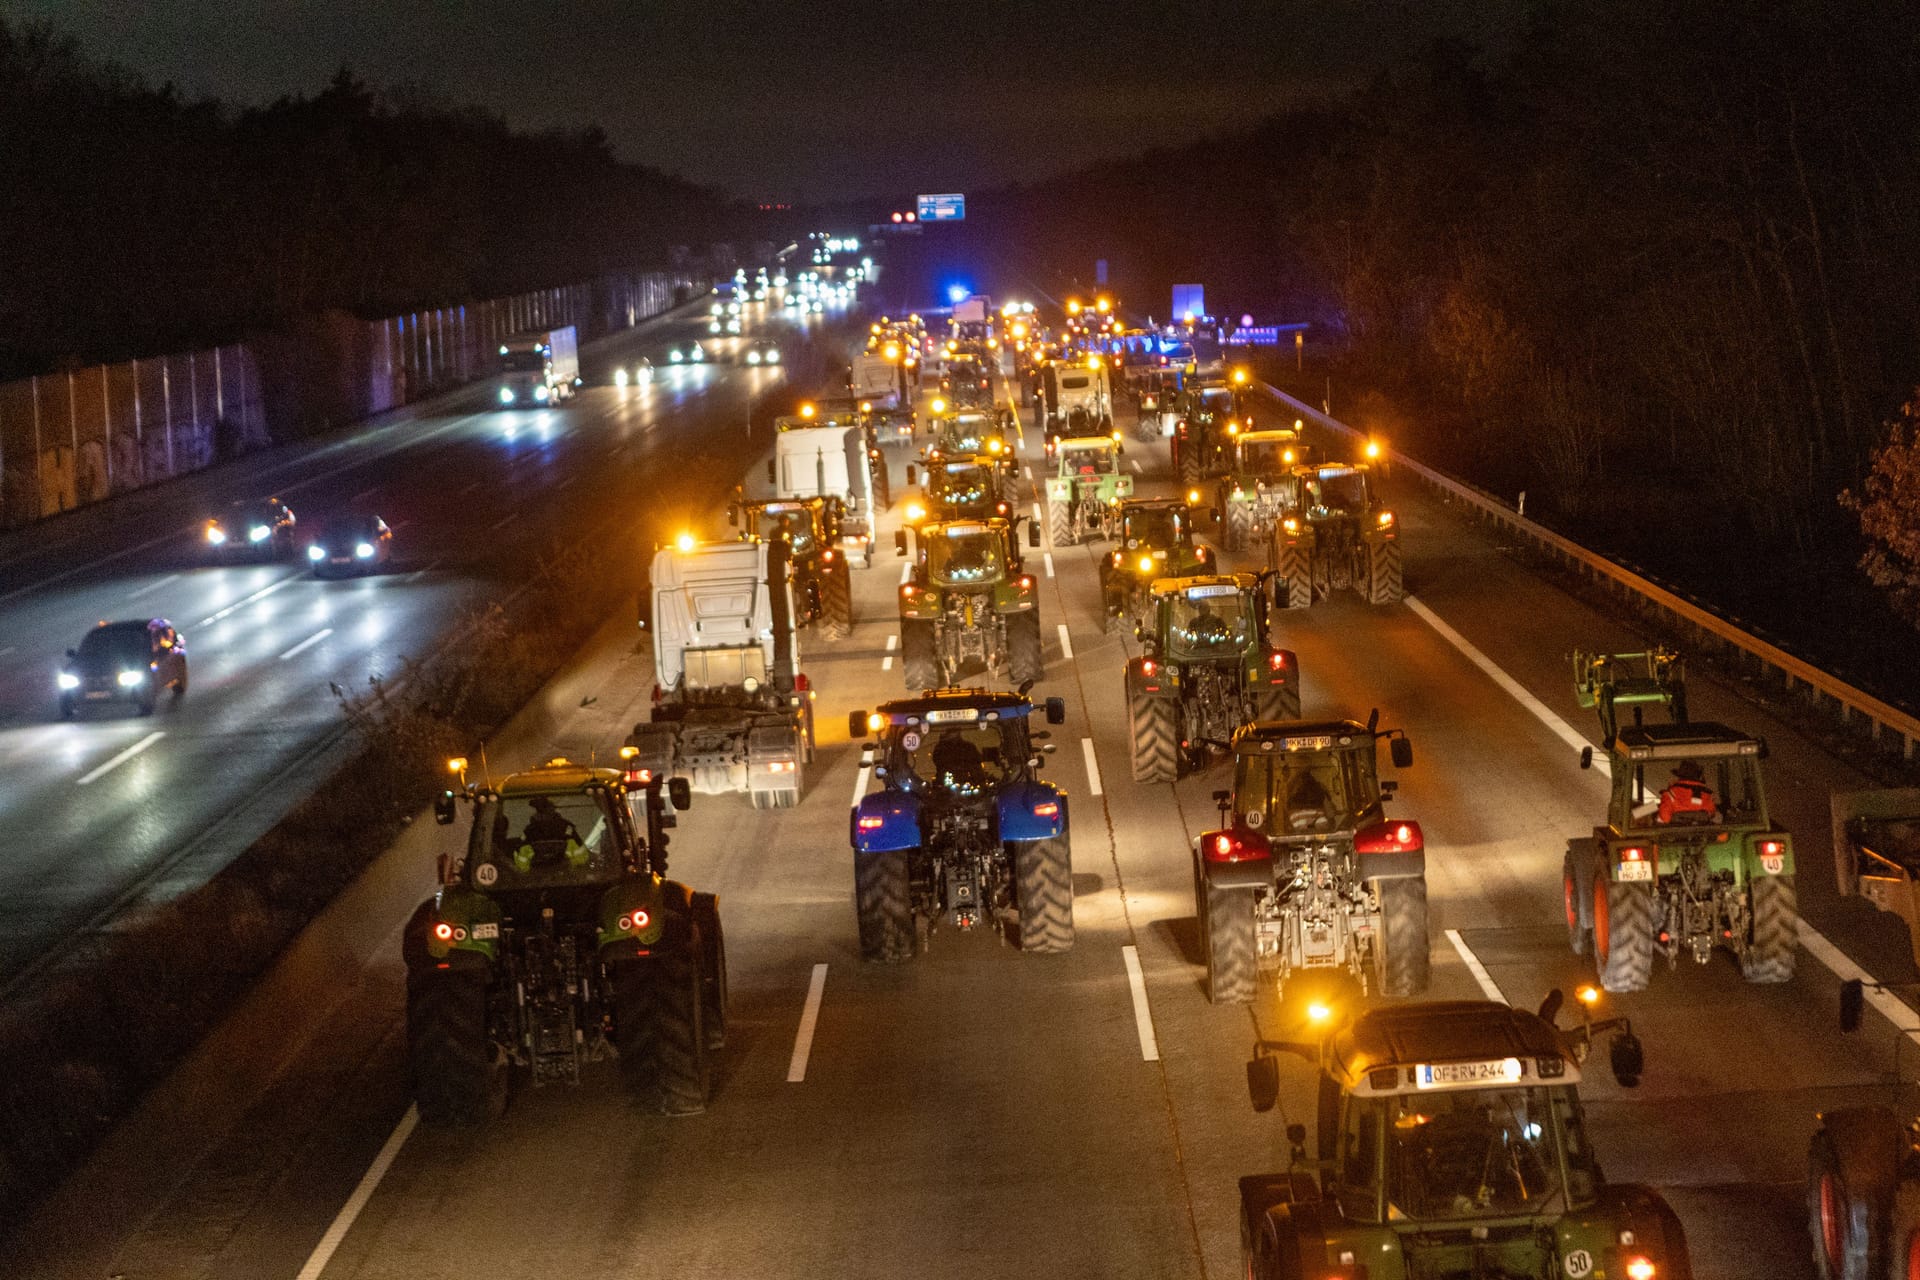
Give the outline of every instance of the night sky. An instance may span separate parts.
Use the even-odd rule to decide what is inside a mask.
[[[1292,102],[1356,83],[1382,61],[1439,34],[1486,37],[1511,27],[1519,0],[1459,4],[1285,0],[1199,4],[1038,0],[1020,5],[846,2],[620,3],[616,0],[456,4],[417,0],[239,3],[234,0],[0,0],[8,22],[48,21],[79,39],[85,51],[196,95],[252,104],[321,88],[343,62],[374,85],[415,84],[453,101],[481,105],[520,127],[602,125],[622,159],[656,166],[754,198],[807,199],[926,190],[963,190],[1034,178],[1248,122]]]

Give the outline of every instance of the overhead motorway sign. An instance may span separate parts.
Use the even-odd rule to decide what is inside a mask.
[[[961,193],[917,195],[916,206],[918,221],[925,222],[960,221],[965,219],[965,196]]]

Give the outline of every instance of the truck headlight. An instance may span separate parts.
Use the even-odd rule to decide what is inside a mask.
[[[327,554],[325,548],[317,544],[309,546],[307,550],[308,558],[312,561],[317,562],[325,559]]]
[[[509,386],[502,386],[499,391],[498,396],[500,403],[510,405],[514,403],[516,398],[515,391]]]
[[[62,672],[57,675],[57,687],[62,690],[70,690],[77,689],[81,683],[78,676],[69,672]]]
[[[212,545],[219,546],[224,544],[227,540],[227,535],[224,530],[217,526],[209,526],[206,532],[206,540]]]
[[[533,391],[533,397],[535,401],[545,403],[549,398],[551,393],[548,387],[543,386],[536,386]]]
[[[356,545],[355,552],[356,556],[361,559],[366,559],[370,558],[375,554],[375,547],[371,544],[366,542],[362,542]]]
[[[118,673],[117,681],[120,686],[126,688],[136,687],[144,681],[146,677],[145,672],[134,670],[129,670]]]
[[[270,527],[263,525],[255,525],[249,529],[249,542],[256,543],[268,539],[271,535],[272,531]]]

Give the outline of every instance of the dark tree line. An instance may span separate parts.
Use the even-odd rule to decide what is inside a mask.
[[[1316,324],[1301,389],[1317,401],[1331,377],[1335,411],[1511,498],[1589,542],[1620,551],[1753,617],[1799,600],[1810,633],[1833,611],[1875,607],[1858,590],[1859,525],[1836,498],[1867,475],[1890,420],[1920,379],[1920,12],[1903,0],[1689,0],[1613,0],[1606,4],[1549,4],[1500,49],[1437,45],[1347,97],[1175,153],[1100,168],[996,198],[1012,238],[1032,244],[1034,264],[1122,259],[1153,310],[1171,279],[1207,280],[1212,298]]]
[[[11,29],[0,22],[0,150],[9,172],[0,204],[0,243],[8,246],[0,283],[0,377],[227,341],[319,311],[339,308],[368,317],[581,280],[606,271],[663,267],[669,243],[707,243],[746,230],[746,211],[721,195],[659,172],[615,161],[599,129],[518,133],[496,118],[411,89],[375,90],[343,71],[320,92],[250,108],[184,99],[171,85],[155,88],[124,70],[90,61],[72,42],[43,28]]]

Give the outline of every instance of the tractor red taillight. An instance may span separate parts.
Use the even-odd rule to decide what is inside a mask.
[[[1636,846],[1631,846],[1620,849],[1620,857],[1621,861],[1640,862],[1646,860],[1646,850]]]
[[[446,942],[452,941],[454,937],[454,927],[449,923],[443,921],[435,924],[433,931],[434,936],[441,941]]]
[[[648,769],[629,769],[626,774],[626,781],[629,786],[646,786],[652,782],[652,771]]]
[[[1270,669],[1274,671],[1280,671],[1286,668],[1286,655],[1284,651],[1275,651],[1270,655],[1268,660]]]
[[[1783,851],[1782,842],[1775,840],[1768,840],[1761,843],[1760,850],[1764,856],[1779,856]]]
[[[1218,831],[1202,836],[1202,851],[1207,861],[1231,863],[1267,858],[1271,854],[1266,838],[1256,833],[1240,831]]]
[[[618,926],[621,931],[644,930],[650,922],[650,914],[644,910],[637,910],[629,914],[619,917]]]
[[[872,831],[880,829],[884,824],[884,819],[877,816],[863,816],[858,819],[858,829],[864,831]]]
[[[1384,822],[1363,828],[1355,833],[1355,852],[1360,853],[1393,853],[1421,851],[1424,847],[1423,833],[1417,822]]]
[[[1056,817],[1059,813],[1059,805],[1057,801],[1049,801],[1036,804],[1033,808],[1034,815],[1040,817]]]
[[[1154,675],[1157,670],[1157,663],[1152,659],[1143,659],[1141,668],[1144,675],[1150,676]]]

